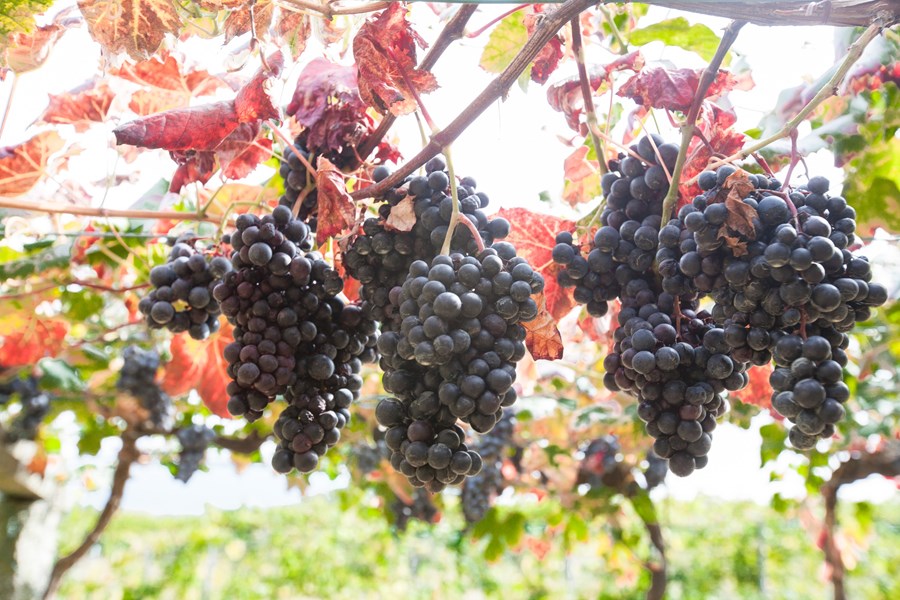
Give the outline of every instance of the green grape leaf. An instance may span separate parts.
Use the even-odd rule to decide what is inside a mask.
[[[720,38],[707,26],[700,24],[691,24],[683,17],[677,17],[638,29],[632,31],[629,37],[629,43],[639,46],[655,41],[660,41],[670,46],[676,46],[696,53],[705,60],[711,60],[720,42]],[[729,58],[726,54],[723,64],[728,65]]]
[[[483,69],[491,73],[500,73],[510,64],[518,52],[528,40],[528,34],[522,17],[518,14],[513,14],[502,20],[497,27],[493,30],[483,51],[479,64]]]

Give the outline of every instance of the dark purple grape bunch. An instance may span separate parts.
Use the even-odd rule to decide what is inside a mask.
[[[6,429],[0,428],[0,442],[11,444],[21,440],[34,440],[37,436],[39,427],[51,410],[51,396],[40,388],[38,378],[32,375],[22,378],[15,376],[7,380],[0,381],[0,406],[6,405],[13,401],[18,401],[20,406],[19,412],[11,422]]]
[[[644,305],[635,316],[629,316],[616,331],[614,351],[605,358],[604,363],[607,373],[603,382],[611,389],[620,389],[636,396],[639,404],[637,414],[646,424],[646,431],[655,439],[654,450],[658,456],[669,460],[669,469],[678,476],[685,476],[706,465],[716,421],[729,409],[723,392],[742,389],[749,382],[746,373],[747,364],[734,360],[722,329],[715,327],[708,312],[681,307],[679,318],[673,319],[668,312],[655,305]]]
[[[448,485],[457,485],[480,472],[483,464],[480,454],[469,449],[465,443],[465,432],[459,425],[431,419],[411,420],[410,415],[411,405],[396,399],[382,399],[376,407],[376,418],[379,424],[386,428],[385,441],[391,452],[390,461],[393,468],[405,476],[413,487],[423,487],[433,493],[441,491]]]
[[[295,468],[302,472],[309,472],[315,469],[320,458],[340,440],[340,430],[350,421],[349,407],[358,396],[364,382],[359,374],[363,363],[375,361],[376,325],[357,304],[345,305],[338,297],[328,300],[327,318],[315,321],[317,333],[316,338],[303,342],[297,349],[296,381],[285,392],[284,399],[289,405],[280,415],[274,429],[280,445],[271,462],[276,471],[285,473]]]
[[[157,428],[166,430],[171,428],[173,423],[173,405],[170,396],[161,390],[156,380],[156,375],[160,365],[159,353],[154,350],[145,350],[137,346],[129,345],[123,352],[123,362],[117,382],[117,388],[137,398],[142,408],[148,412],[148,420],[150,424]]]
[[[407,275],[410,264],[417,259],[428,262],[440,252],[449,227],[453,206],[449,176],[444,158],[439,155],[425,164],[426,175],[408,177],[376,200],[384,202],[379,208],[379,218],[368,218],[362,225],[362,234],[354,239],[344,256],[348,273],[362,284],[360,293],[377,322],[390,326],[393,316],[388,295],[393,288],[402,284]],[[476,191],[476,181],[469,176],[459,180],[457,187],[459,208],[462,218],[467,218],[475,225],[485,247],[509,235],[510,225],[506,219],[496,217],[490,220],[482,209],[488,205],[489,197],[484,192]],[[416,222],[411,232],[399,232],[386,228],[385,223],[395,206],[408,197],[413,197]],[[451,250],[472,255],[478,254],[478,245],[467,227],[458,225],[452,237]],[[374,169],[373,178],[378,182],[391,172],[383,165]]]
[[[776,368],[769,378],[773,389],[772,407],[794,425],[789,431],[789,440],[794,447],[800,450],[812,449],[818,440],[832,437],[835,433],[835,425],[842,420],[846,412],[844,406],[850,396],[850,389],[843,381],[843,368],[847,363],[846,354],[825,337],[813,335],[804,339],[798,335],[785,335],[779,339],[774,348]],[[843,339],[841,345],[848,343],[846,334],[839,334]]]
[[[305,146],[306,135],[304,131],[295,139],[294,146],[302,156],[303,161],[293,147],[285,147],[283,159],[279,167],[279,174],[284,181],[285,192],[279,199],[279,205],[284,206],[293,211],[297,202],[301,203],[297,209],[297,218],[308,225],[309,229],[315,233],[317,226],[318,209],[317,198],[317,191],[315,179],[305,165],[314,158]]]
[[[176,466],[177,466],[176,479],[186,483],[200,467],[209,446],[216,437],[214,431],[207,426],[195,424],[178,430],[175,435],[181,445]]]
[[[145,317],[149,327],[154,329],[165,328],[174,333],[187,332],[193,339],[202,340],[219,329],[220,305],[213,296],[213,289],[232,268],[231,262],[225,256],[213,256],[206,254],[203,248],[198,248],[199,243],[193,232],[187,232],[178,237],[168,256],[166,263],[151,268],[150,279],[153,289],[140,301],[138,308]]]
[[[319,333],[314,323],[329,320],[332,310],[327,301],[343,290],[343,282],[335,270],[317,253],[303,253],[309,242],[309,228],[303,223],[291,218],[289,209],[279,205],[272,214],[258,217],[244,213],[236,219],[236,231],[231,235],[233,269],[213,291],[223,313],[234,325],[234,342],[225,348],[224,355],[229,364],[228,371],[233,380],[228,387],[230,412],[254,420],[260,417],[266,406],[296,380],[296,349],[305,341],[313,340]]]
[[[491,431],[480,436],[474,450],[482,457],[483,467],[481,471],[464,480],[461,495],[461,500],[464,516],[467,523],[475,523],[482,520],[496,497],[503,490],[503,478],[502,469],[504,459],[513,443],[515,427],[515,418],[512,412],[508,411]]]
[[[418,520],[429,524],[435,522],[440,513],[430,494],[418,489],[413,492],[411,504],[396,496],[394,500],[390,505],[390,509],[394,516],[394,524],[397,529],[404,532],[411,520]]]
[[[606,203],[600,217],[601,226],[587,243],[577,244],[569,231],[557,235],[552,253],[553,260],[562,267],[558,274],[558,282],[564,287],[574,287],[574,297],[577,302],[586,306],[590,315],[597,317],[605,315],[608,309],[608,302],[620,296],[622,287],[629,281],[646,273],[652,269],[657,248],[663,200],[669,188],[667,173],[671,173],[678,150],[678,145],[665,143],[661,137],[654,135],[643,138],[632,148],[637,156],[620,154],[619,160],[609,162],[610,171],[601,178],[601,186]]]

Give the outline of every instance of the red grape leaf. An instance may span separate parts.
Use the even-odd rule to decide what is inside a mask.
[[[360,300],[359,292],[361,285],[359,281],[353,278],[348,274],[344,265],[344,260],[343,253],[338,245],[338,249],[335,253],[334,265],[336,270],[344,281],[343,293],[350,302],[355,302]]]
[[[166,33],[176,33],[182,24],[172,0],[79,0],[78,5],[86,20],[90,34],[106,51],[113,53],[124,51],[134,58],[144,58],[154,53],[159,47]]]
[[[546,309],[553,318],[558,320],[567,314],[575,304],[571,291],[558,285],[557,278],[559,267],[552,259],[552,250],[555,244],[555,235],[562,231],[572,231],[575,227],[575,222],[557,217],[533,212],[523,208],[502,209],[498,212],[498,216],[507,219],[512,225],[510,233],[506,240],[516,247],[518,255],[527,259],[533,268],[544,277],[545,285],[542,297],[546,304]]]
[[[216,171],[218,166],[215,153],[211,151],[196,152],[192,151],[182,152],[170,152],[171,157],[178,165],[170,183],[169,192],[178,193],[185,185],[195,182],[206,183]]]
[[[232,327],[224,319],[220,319],[221,329],[204,341],[194,340],[184,333],[173,336],[170,345],[172,360],[166,364],[163,378],[159,386],[167,393],[173,396],[180,396],[195,388],[206,407],[216,415],[225,418],[230,418],[227,408],[228,397],[226,387],[230,379],[226,371],[227,363],[223,356],[223,349],[231,340]]]
[[[183,71],[175,57],[167,53],[162,53],[160,57],[155,57],[135,63],[126,63],[112,74],[140,85],[144,88],[133,93],[129,105],[130,109],[140,115],[147,115],[175,108],[189,106],[192,97],[208,95],[227,85],[223,80],[203,70]]]
[[[250,31],[252,22],[254,27],[256,39],[262,39],[266,34],[273,19],[274,3],[270,0],[254,0],[235,10],[229,14],[224,23],[225,43],[230,42],[233,38]]]
[[[0,364],[4,367],[17,367],[33,365],[41,358],[57,356],[62,350],[64,340],[69,328],[65,321],[52,319],[42,319],[37,317],[27,318],[23,322],[15,316],[6,315],[0,321]]]
[[[353,52],[359,71],[359,88],[362,99],[382,114],[391,113],[398,116],[414,112],[417,107],[416,96],[436,89],[438,85],[433,73],[416,68],[416,46],[426,48],[425,40],[412,29],[406,18],[406,7],[401,3],[391,3],[388,8],[361,26],[353,41]]]
[[[534,59],[530,76],[532,80],[539,84],[544,84],[556,69],[563,55],[561,36],[557,34],[547,42]],[[523,21],[530,39],[536,28],[543,16],[543,5],[535,4],[532,9],[523,16]]]
[[[730,175],[725,181],[715,198],[715,202],[724,202],[728,210],[728,214],[725,222],[720,229],[718,235],[734,252],[735,256],[741,256],[747,253],[746,244],[736,237],[729,234],[729,231],[736,232],[748,239],[755,239],[756,235],[753,220],[757,215],[756,209],[742,201],[756,187],[749,179],[749,173],[740,169]]]
[[[321,246],[330,237],[335,237],[344,232],[349,231],[355,221],[356,213],[354,202],[347,192],[343,174],[329,161],[324,156],[318,156],[316,182],[318,193],[318,218],[316,238],[317,245]]]
[[[585,145],[581,145],[575,149],[573,153],[566,158],[564,162],[564,173],[566,179],[575,182],[579,181],[597,173],[599,165],[596,161],[588,161],[586,157],[590,149]]]
[[[230,179],[241,179],[251,173],[259,163],[268,159],[272,152],[272,140],[260,135],[260,126],[258,122],[243,123],[224,140],[216,149],[216,153],[222,166],[223,177]]]
[[[580,81],[578,77],[573,77],[565,80],[548,88],[547,93],[548,102],[553,109],[564,113],[568,125],[575,131],[579,131],[580,116],[584,108],[583,99],[580,87]],[[621,70],[637,71],[644,67],[644,59],[640,51],[635,51],[618,58],[605,66],[591,67],[588,76],[591,89],[596,92],[608,82],[612,73]]]
[[[771,408],[771,398],[773,391],[768,379],[773,371],[773,364],[769,363],[761,366],[752,366],[748,369],[747,373],[749,377],[749,384],[741,390],[729,393],[729,399],[737,400],[743,403],[769,409],[773,416],[778,417],[778,413]]]
[[[286,112],[294,116],[300,124],[307,128],[306,146],[312,153],[327,154],[335,158],[347,148],[355,147],[364,136],[374,130],[373,120],[366,112],[366,106],[359,94],[356,68],[349,66],[338,65],[322,58],[316,58],[309,63],[300,74],[294,94]]]
[[[582,203],[589,202],[598,197],[602,194],[599,171],[595,171],[594,173],[579,180],[574,180],[568,179],[564,182],[563,197],[570,205],[574,206]]]
[[[148,148],[161,148],[172,151],[213,150],[241,124],[277,117],[279,112],[273,105],[268,93],[270,78],[276,75],[282,64],[282,55],[278,53],[268,58],[267,64],[275,69],[275,73],[267,73],[263,68],[244,86],[239,90],[234,100],[209,103],[193,107],[175,109],[137,119],[113,130],[118,144],[128,144]]]
[[[274,27],[274,35],[277,42],[282,45],[287,47],[290,51],[291,56],[296,59],[300,56],[305,49],[311,32],[311,21],[309,15],[303,13],[281,9]]]
[[[691,69],[667,69],[660,67],[654,67],[640,72],[633,76],[617,91],[617,95],[629,98],[646,107],[674,110],[686,112],[690,108],[697,90],[702,71]],[[705,97],[719,97],[733,88],[736,81],[729,71],[720,70],[715,79],[708,89]]]
[[[0,196],[14,196],[22,194],[31,189],[44,175],[47,169],[47,164],[51,155],[62,148],[64,144],[63,139],[54,131],[50,130],[39,133],[23,143],[16,146],[6,147],[0,147]]]
[[[56,95],[51,95],[49,105],[40,118],[41,122],[59,124],[69,124],[74,125],[76,131],[81,132],[87,130],[91,122],[100,122],[105,121],[115,93],[104,82],[96,86],[94,81],[88,84],[64,94]]]
[[[694,177],[705,169],[711,157],[713,152],[727,156],[734,154],[744,145],[744,134],[732,128],[737,118],[733,111],[724,109],[711,102],[705,101],[702,106],[697,125],[708,144],[698,137],[694,138],[689,147],[681,180],[686,181]],[[690,202],[700,191],[696,183],[692,185],[679,185],[680,205]]]
[[[57,40],[65,32],[66,28],[58,24],[49,25],[35,28],[30,32],[16,32],[9,34],[9,38],[0,44],[0,65],[6,65],[13,71],[17,73],[24,73],[35,69],[41,66],[47,58],[50,50]]]
[[[556,360],[562,358],[564,349],[561,335],[556,325],[556,320],[546,308],[545,295],[541,293],[533,297],[538,305],[538,315],[531,321],[522,323],[526,331],[526,346],[534,359]]]
[[[389,216],[385,223],[385,228],[389,230],[404,232],[408,232],[412,230],[416,222],[416,217],[414,209],[414,197],[409,195],[392,208]]]

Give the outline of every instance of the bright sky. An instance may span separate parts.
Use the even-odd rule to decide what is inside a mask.
[[[457,173],[475,176],[481,189],[490,194],[494,208],[524,206],[540,210],[538,194],[546,189],[557,199],[563,185],[563,159],[573,150],[559,141],[571,135],[562,116],[548,107],[543,88],[532,83],[527,94],[514,85],[507,100],[488,109],[453,145]],[[210,473],[197,473],[186,486],[175,479],[160,465],[137,465],[124,497],[123,508],[161,514],[201,514],[207,504],[223,508],[291,504],[301,497],[297,490],[286,491],[285,481],[265,464],[252,466],[238,476],[227,457],[209,452]],[[792,28],[766,28],[746,26],[733,49],[751,67],[756,86],[752,91],[731,93],[739,117],[738,129],[756,127],[760,118],[772,108],[780,90],[816,79],[835,62],[835,29],[824,27]],[[790,479],[779,485],[769,483],[769,474],[759,470],[759,426],[767,421],[763,415],[748,432],[728,425],[719,427],[708,466],[685,480],[670,476],[666,487],[655,493],[686,499],[701,494],[728,499],[749,499],[765,503],[776,490],[788,496],[803,495],[802,481]],[[28,138],[36,131],[30,127],[47,105],[47,94],[58,94],[81,85],[95,74],[100,54],[84,28],[68,32],[57,45],[43,67],[20,77],[9,120],[0,145],[16,144]],[[459,41],[443,57],[434,71],[442,88],[424,99],[433,118],[442,126],[450,122],[491,78],[476,66],[487,36]],[[72,159],[70,171],[85,181],[100,181],[123,166],[116,162],[111,131],[115,122],[98,126],[78,140],[85,151]],[[136,163],[142,170],[138,179],[109,190],[106,207],[129,207],[161,177],[170,177],[175,164],[150,152]],[[191,41],[187,55],[205,69],[218,74],[228,67],[229,52],[246,41],[240,38],[222,49],[215,42]],[[654,43],[643,48],[648,61],[672,61],[682,67],[704,67],[698,56]],[[883,500],[896,493],[895,485],[882,481],[867,481],[842,490],[847,496]],[[400,119],[395,128],[404,155],[413,156],[419,145],[420,135],[413,116]],[[825,151],[807,158],[812,173],[826,175],[836,184],[842,178]],[[81,486],[75,486],[73,499],[98,507],[104,503],[109,490],[101,475],[99,490],[84,495]],[[278,104],[287,105],[302,64],[290,70]],[[310,476],[314,493],[347,483],[346,477],[332,484],[322,473]],[[105,445],[95,464],[108,466],[115,461],[115,440]],[[471,21],[473,29],[504,9],[500,7],[484,7]],[[434,22],[426,6],[414,5],[414,24]],[[726,19],[688,17],[721,32]],[[676,12],[653,8],[646,23],[676,16]],[[550,83],[575,74],[574,63],[555,73]],[[10,79],[0,84],[0,99],[6,99]],[[588,62],[609,58],[596,53],[588,55]],[[66,453],[70,465],[80,463],[73,452]],[[421,30],[425,37],[432,40],[438,31]],[[127,97],[117,99],[119,107],[127,105]],[[68,0],[57,7],[75,3]]]

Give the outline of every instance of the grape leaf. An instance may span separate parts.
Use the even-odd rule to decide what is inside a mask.
[[[101,122],[105,121],[115,93],[104,83],[97,84],[92,81],[65,94],[51,95],[49,105],[40,118],[41,122],[59,124],[69,124],[74,126],[77,132],[82,132],[88,129],[91,122]]]
[[[617,95],[629,98],[646,107],[674,110],[686,112],[690,107],[697,90],[702,71],[691,69],[667,69],[659,67],[642,70],[632,77],[617,91]],[[715,79],[706,92],[705,98],[720,96],[732,89],[737,81],[728,71],[720,70]]]
[[[333,164],[324,157],[320,156],[317,163],[316,183],[318,192],[318,219],[316,237],[317,245],[321,246],[330,237],[335,237],[342,233],[349,231],[356,219],[356,212],[354,203],[347,191],[343,175]]]
[[[50,50],[58,39],[65,32],[65,28],[59,24],[55,23],[35,28],[29,32],[16,32],[11,34],[7,40],[0,42],[0,48],[3,52],[0,56],[0,65],[5,65],[15,72],[21,74],[38,68],[44,63],[49,55]]]
[[[756,186],[750,181],[748,172],[739,169],[730,175],[725,181],[717,195],[715,202],[724,202],[728,210],[728,215],[718,234],[733,251],[736,256],[744,256],[747,252],[746,242],[729,234],[736,231],[748,239],[755,239],[756,235],[753,221],[757,214],[756,209],[742,201]]]
[[[255,29],[254,34],[257,39],[261,39],[266,35],[273,18],[274,4],[271,0],[254,0],[238,8],[229,14],[224,23],[225,43],[240,35],[250,32],[251,23]]]
[[[580,87],[580,81],[578,77],[572,77],[548,88],[547,93],[548,102],[553,109],[564,113],[568,125],[575,131],[580,131],[580,115],[584,108],[583,98]],[[605,65],[591,68],[588,73],[588,77],[591,89],[597,92],[609,82],[611,74],[617,71],[624,70],[638,71],[643,68],[644,59],[640,51],[633,51]]]
[[[436,90],[438,85],[434,75],[428,71],[417,69],[416,47],[426,48],[425,40],[412,29],[406,18],[406,7],[400,3],[391,3],[388,8],[363,24],[353,41],[353,54],[359,70],[359,92],[364,101],[382,114],[390,113],[398,116],[414,112],[417,108],[416,95]]]
[[[412,230],[416,222],[416,217],[414,209],[414,197],[410,195],[405,198],[392,208],[389,216],[385,223],[385,228],[389,230],[404,232],[408,232]]]
[[[743,133],[736,131],[733,127],[737,117],[733,111],[724,109],[711,102],[705,101],[702,105],[697,125],[704,138],[695,137],[689,146],[682,175],[682,181],[686,181],[692,178],[704,170],[712,157],[714,152],[721,155],[730,156],[739,150],[743,145],[745,137]],[[699,186],[695,185],[680,184],[679,188],[680,206],[691,201],[700,191]]]
[[[545,294],[541,293],[533,297],[538,305],[538,313],[534,320],[522,324],[526,331],[526,346],[534,359],[558,360],[563,357],[564,348],[561,335],[556,325],[556,320],[547,309]]]
[[[557,278],[559,267],[552,259],[552,250],[555,244],[555,235],[562,231],[572,231],[575,227],[575,223],[555,216],[537,213],[521,208],[503,208],[498,212],[498,216],[507,219],[512,225],[510,233],[506,240],[516,247],[518,255],[527,259],[534,269],[544,277],[545,283],[543,294],[547,310],[553,318],[558,320],[567,314],[575,304],[571,291],[558,285]]]
[[[374,130],[373,119],[366,113],[367,105],[359,95],[357,73],[355,67],[339,65],[322,58],[316,58],[309,63],[300,74],[294,94],[286,112],[294,116],[300,124],[307,128],[306,147],[313,153],[326,154],[335,161],[346,149],[355,147],[363,137]]]
[[[547,42],[534,59],[530,73],[531,80],[539,84],[544,84],[556,69],[563,56],[562,43],[562,38],[558,33]],[[529,38],[533,35],[542,17],[543,5],[536,4],[529,7],[528,11],[523,17],[525,27]]]
[[[161,389],[173,396],[180,396],[195,388],[206,407],[219,417],[230,418],[227,408],[228,396],[225,388],[230,379],[227,373],[227,363],[223,356],[223,349],[233,339],[231,334],[232,328],[224,319],[220,319],[222,329],[204,341],[193,340],[186,332],[173,336],[170,345],[172,360],[166,364],[163,378],[160,384]]]
[[[18,367],[32,365],[42,358],[49,357],[54,357],[62,351],[65,337],[68,332],[69,326],[64,320],[46,319],[34,316],[23,317],[19,314],[14,315],[5,315],[0,321],[0,365],[7,367]]]
[[[223,177],[230,179],[240,179],[247,176],[256,168],[258,164],[268,159],[272,153],[272,140],[260,135],[260,126],[258,122],[240,124],[216,149],[217,156],[221,163]]]
[[[178,165],[171,181],[168,191],[172,193],[178,193],[187,184],[197,182],[204,184],[212,177],[218,167],[215,153],[211,151],[197,152],[190,151],[186,152],[171,152],[170,156]]]
[[[50,156],[63,147],[63,139],[53,130],[39,133],[23,143],[16,146],[0,148],[0,196],[14,196],[22,194],[28,191],[44,176]]]
[[[130,109],[140,115],[147,115],[175,108],[188,106],[194,97],[212,94],[227,85],[224,81],[204,70],[185,70],[176,57],[168,53],[163,53],[159,56],[135,63],[127,62],[118,69],[113,71],[115,75],[139,85],[143,88],[133,93],[129,105]]]
[[[287,46],[292,57],[296,59],[302,54],[307,45],[307,41],[311,32],[311,21],[309,15],[303,13],[281,9],[275,24],[273,33],[276,41],[283,46]]]
[[[771,398],[773,390],[769,382],[769,377],[773,371],[773,365],[771,363],[761,366],[751,366],[747,372],[749,378],[749,382],[747,386],[741,390],[729,393],[729,399],[736,399],[743,403],[769,409],[773,416],[778,415],[775,411],[771,409]]]
[[[486,71],[492,73],[499,73],[508,67],[518,52],[527,41],[529,34],[521,15],[516,13],[505,17],[492,31],[484,48],[478,65]]]
[[[720,41],[719,37],[707,26],[700,24],[691,24],[683,17],[678,17],[633,30],[629,33],[628,40],[630,44],[641,46],[654,41],[660,41],[667,45],[680,47],[695,52],[705,60],[710,61],[715,53]],[[728,55],[723,63],[727,65]]]
[[[171,0],[79,0],[78,5],[84,15],[90,34],[107,52],[116,53],[124,51],[134,58],[144,58],[154,53],[159,47],[167,33],[176,33],[182,23]]]

